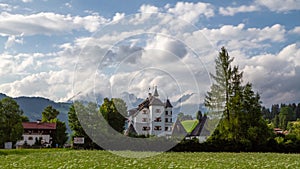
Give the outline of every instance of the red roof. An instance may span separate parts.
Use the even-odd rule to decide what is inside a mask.
[[[23,122],[22,124],[24,129],[47,129],[52,130],[50,129],[55,130],[56,128],[56,123],[40,122]]]

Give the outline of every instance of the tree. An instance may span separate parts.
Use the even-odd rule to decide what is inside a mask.
[[[86,107],[94,107],[95,110],[97,107],[98,106],[93,103],[88,103],[88,106],[84,106],[81,102],[75,101],[71,106],[68,113],[68,117],[69,125],[72,131],[72,139],[73,141],[74,137],[84,137],[84,143],[83,147],[85,148],[92,149],[95,147],[95,142],[94,144],[91,138],[90,138],[83,128],[81,123],[85,123],[85,121],[86,119],[81,118],[81,120],[80,122],[78,116],[83,117],[89,117],[88,114],[88,108]],[[86,124],[82,124],[86,127],[90,126],[87,124]]]
[[[22,113],[23,113],[16,101],[11,98],[7,97],[3,98],[0,102],[0,147],[2,146],[4,142],[11,142],[16,143],[16,141],[20,139],[23,133],[22,118]]]
[[[289,130],[289,134],[291,134],[295,135],[295,136],[299,141],[300,139],[300,120],[296,120],[298,121],[290,122],[288,123],[288,127],[287,129]]]
[[[193,117],[191,115],[185,114],[182,112],[181,112],[177,115],[177,119],[180,121],[191,120],[193,120]]]
[[[65,144],[68,139],[68,135],[66,131],[67,130],[65,122],[60,121],[57,117],[59,115],[59,111],[55,109],[51,106],[48,106],[43,110],[42,115],[42,122],[56,123],[56,131],[54,135],[53,142],[53,146],[56,144],[61,147],[62,146]]]
[[[285,106],[280,108],[279,119],[279,127],[284,130],[287,128],[287,125],[289,121],[292,121],[293,117],[293,112],[292,108],[288,106]]]
[[[272,114],[271,118],[274,119],[276,115],[280,115],[279,114],[280,109],[278,104],[274,104],[276,105],[272,105],[271,110],[271,116]]]
[[[295,115],[296,113],[296,119],[300,118],[300,103],[297,104],[299,105],[297,105]]]
[[[196,119],[200,121],[202,119],[202,115],[203,116],[201,111],[199,109],[196,114]]]
[[[59,111],[58,111],[51,106],[50,105],[48,106],[43,110],[42,115],[42,122],[49,122],[54,119],[56,119],[59,114]]]
[[[118,132],[121,133],[124,131],[125,123],[126,118],[125,118],[127,110],[127,108],[126,104],[122,99],[118,98],[113,98],[110,100],[107,98],[105,98],[103,103],[100,108],[100,112],[101,114],[111,127]]]
[[[230,64],[232,63],[233,59],[228,54],[227,50],[223,47],[222,47],[218,57],[215,60],[215,68],[216,72],[214,76],[214,74],[210,74],[213,79],[215,80],[215,82],[211,87],[211,89],[207,94],[205,98],[205,106],[209,108],[211,112],[213,112],[216,114],[220,114],[224,116],[229,121],[230,119],[228,103],[229,103],[229,97],[231,88],[230,85],[230,81],[232,77],[232,69]]]
[[[211,86],[211,90],[207,93],[205,100],[205,104],[209,109],[211,111],[220,111],[222,118],[211,138],[211,140],[221,140],[248,143],[255,145],[264,143],[271,136],[271,132],[262,117],[261,108],[260,96],[252,91],[252,83],[246,83],[246,85],[242,85],[243,72],[240,73],[237,66],[231,67],[232,58],[230,58],[225,48],[223,47],[216,60],[216,74],[211,76],[216,82]]]

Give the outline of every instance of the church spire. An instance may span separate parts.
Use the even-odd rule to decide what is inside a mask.
[[[155,86],[155,89],[153,97],[154,95],[154,97],[158,97],[159,95],[157,90],[157,86]]]

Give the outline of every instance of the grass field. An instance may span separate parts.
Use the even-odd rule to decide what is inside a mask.
[[[57,149],[56,150],[44,149],[42,150],[0,150],[0,168],[69,168],[155,168],[215,168],[283,168],[292,168],[290,169],[300,168],[300,154],[287,154],[265,153],[201,153],[173,152],[163,153],[152,157],[144,158],[127,158],[121,157],[106,151],[69,150]]]

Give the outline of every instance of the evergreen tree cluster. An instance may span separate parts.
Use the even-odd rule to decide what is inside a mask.
[[[245,144],[251,146],[253,146],[265,143],[272,134],[261,114],[261,105],[260,96],[252,90],[252,84],[250,83],[243,84],[243,72],[240,72],[238,66],[231,66],[233,59],[228,54],[227,50],[223,47],[215,61],[216,65],[215,67],[216,73],[210,75],[215,81],[211,87],[211,90],[207,94],[205,100],[205,105],[209,108],[210,114],[219,115],[221,119],[216,129],[210,138],[210,141],[220,142],[221,141],[225,141]]]
[[[262,108],[262,114],[264,118],[265,119],[273,126],[271,127],[280,128],[284,130],[287,129],[288,122],[293,121],[297,121],[295,120],[300,119],[300,103],[296,104],[297,103],[294,103],[290,104],[273,104],[270,109],[263,107]]]

